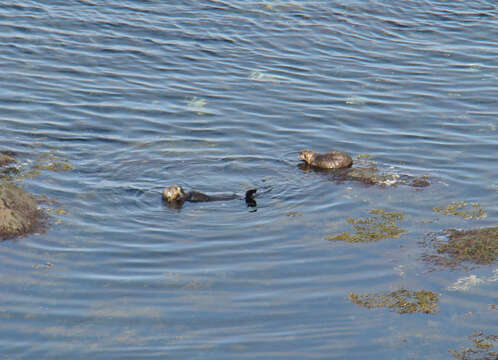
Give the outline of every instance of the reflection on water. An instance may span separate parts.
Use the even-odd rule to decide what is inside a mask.
[[[1,7],[0,64],[1,149],[16,153],[17,165],[6,173],[39,199],[53,222],[47,232],[2,242],[1,262],[0,346],[6,357],[139,358],[236,358],[244,356],[271,358],[424,358],[447,359],[449,349],[461,349],[474,331],[497,335],[496,301],[495,262],[467,269],[432,269],[422,259],[427,250],[420,244],[426,235],[449,229],[473,229],[497,226],[496,156],[498,107],[496,97],[498,70],[496,47],[498,10],[493,2],[361,2],[257,2],[253,1],[89,2],[43,3],[25,0]],[[390,293],[400,290],[439,293],[439,313],[402,315],[387,310],[358,307],[349,301],[349,294]],[[374,208],[404,215],[400,237],[387,236],[374,243],[325,242],[324,237],[352,231],[346,219],[358,220]],[[360,175],[338,178],[329,173],[300,168],[299,150],[344,151],[352,155]],[[190,203],[179,210],[165,206],[160,196],[165,186],[173,184],[212,195],[238,193],[240,200]],[[487,216],[454,216],[460,203],[477,203]],[[369,179],[390,176],[382,187],[360,181],[372,164]],[[257,207],[247,207],[243,193],[257,187]],[[379,220],[354,225],[379,227]]]

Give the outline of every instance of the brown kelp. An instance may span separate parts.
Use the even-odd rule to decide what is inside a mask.
[[[356,218],[347,218],[346,221],[352,225],[355,233],[351,234],[348,232],[332,236],[326,236],[325,240],[336,241],[359,242],[374,242],[386,238],[397,238],[402,234],[407,233],[407,231],[396,225],[397,222],[402,220],[405,214],[392,211],[387,211],[380,209],[373,209],[368,211],[369,214],[373,214],[373,216],[355,219]]]
[[[430,314],[436,313],[440,311],[437,305],[440,294],[435,293],[427,290],[411,291],[405,289],[401,289],[385,294],[376,293],[362,294],[350,293],[349,297],[351,301],[357,305],[369,308],[386,307],[397,313],[404,314],[418,312]]]
[[[441,233],[432,233],[428,235],[424,244],[427,245],[432,245],[438,254],[426,254],[421,258],[431,263],[443,267],[455,268],[461,265],[465,262],[480,265],[490,264],[496,261],[498,257],[498,227],[487,227],[465,230],[449,229],[445,230]]]

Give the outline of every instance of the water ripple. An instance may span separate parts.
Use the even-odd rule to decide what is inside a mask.
[[[493,1],[454,2],[428,1],[306,1],[302,2],[214,1],[110,1],[103,5],[98,1],[40,2],[27,0],[0,6],[1,150],[15,151],[24,171],[34,165],[39,154],[54,150],[76,168],[69,172],[41,171],[40,176],[21,183],[30,193],[48,196],[51,225],[47,232],[2,243],[2,293],[0,345],[6,357],[141,357],[284,358],[421,358],[430,353],[436,358],[446,358],[450,347],[457,349],[475,329],[497,333],[490,304],[495,300],[496,282],[482,282],[468,292],[449,290],[461,278],[492,279],[494,268],[431,272],[420,258],[425,250],[419,243],[426,233],[451,227],[462,228],[496,225],[497,207],[496,156],[498,107],[496,102],[498,9]],[[355,155],[368,153],[379,170],[431,178],[432,186],[421,190],[402,186],[387,188],[335,181],[330,175],[300,170],[297,153],[306,148],[322,151],[340,149]],[[439,315],[413,314],[407,318],[383,309],[371,310],[355,306],[348,298],[350,292],[389,292],[403,287],[441,292]],[[346,219],[366,216],[373,207],[405,213],[406,236],[368,245],[325,241],[323,237],[352,230]],[[239,194],[240,200],[185,204],[182,209],[171,209],[160,200],[163,187],[174,184],[211,194]],[[477,201],[488,211],[488,218],[473,222],[433,213],[433,207],[456,200]],[[256,208],[248,208],[241,197],[250,188],[258,188]],[[68,213],[55,216],[57,207]]]

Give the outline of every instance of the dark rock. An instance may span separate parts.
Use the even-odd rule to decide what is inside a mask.
[[[0,239],[6,239],[34,232],[41,231],[44,227],[45,214],[37,207],[37,200],[22,188],[12,183],[0,183]]]

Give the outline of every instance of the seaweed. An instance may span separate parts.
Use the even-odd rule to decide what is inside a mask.
[[[57,154],[57,150],[50,150],[52,151],[45,152],[39,155],[33,167],[34,170],[40,170],[61,171],[67,171],[74,170],[74,166],[65,158]]]
[[[7,151],[4,151],[0,152],[0,167],[2,167],[5,165],[12,163],[16,161],[14,155],[14,153]]]
[[[473,342],[472,347],[463,348],[459,351],[452,349],[448,350],[453,356],[454,358],[464,360],[496,360],[498,357],[498,352],[494,351],[490,351],[495,348],[498,341],[498,335],[486,335],[481,331],[476,331],[469,336],[469,339]]]
[[[424,244],[432,244],[438,254],[427,254],[422,257],[424,260],[442,267],[456,268],[465,262],[480,265],[490,264],[496,261],[498,256],[498,227],[488,227],[466,230],[448,229],[443,232],[447,240],[442,240],[438,233],[433,233],[429,234]]]
[[[402,234],[407,233],[407,231],[397,226],[395,222],[403,220],[404,214],[392,211],[387,211],[380,209],[373,209],[368,211],[369,214],[374,214],[375,216],[357,219],[353,218],[347,218],[347,222],[351,224],[355,231],[354,235],[347,232],[338,235],[330,236],[326,236],[325,239],[331,241],[364,242],[373,242],[388,238],[397,238]]]
[[[405,288],[385,294],[372,293],[368,294],[360,294],[350,293],[349,297],[351,301],[357,305],[369,308],[386,307],[400,314],[404,314],[418,312],[430,314],[436,313],[440,311],[437,305],[440,294],[435,293],[427,290],[410,291]]]
[[[468,202],[462,201],[454,201],[445,207],[435,206],[432,211],[447,215],[453,215],[461,217],[465,219],[481,219],[487,217],[486,211],[476,202],[472,202],[469,209]]]
[[[361,153],[363,154],[358,154],[356,157],[356,159],[369,159],[373,156],[371,154],[365,153]]]

